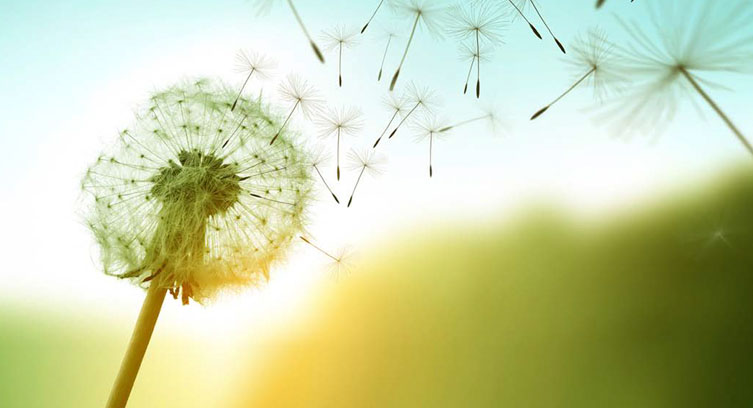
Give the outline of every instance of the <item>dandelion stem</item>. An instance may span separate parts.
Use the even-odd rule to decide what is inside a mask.
[[[314,41],[310,35],[303,22],[296,8],[291,0],[286,0],[293,13],[299,25],[304,33],[310,44],[314,52],[321,63],[325,63],[324,57],[319,48]]]
[[[433,133],[432,131],[429,135],[429,141],[430,139],[429,148],[429,171],[430,179],[433,175],[432,161],[433,141]]]
[[[255,198],[268,201],[291,206],[295,206],[295,204],[293,203],[277,200],[262,196],[258,194],[254,193],[249,193],[249,195]]]
[[[341,130],[338,126],[337,133],[337,154],[336,152],[337,160],[337,179],[339,182],[340,176],[340,142]]]
[[[166,289],[152,283],[148,290],[128,346],[119,371],[108,400],[106,408],[120,408],[125,407],[153,332],[166,294]]]
[[[343,45],[342,40],[339,44],[338,68],[338,75],[339,87],[342,87],[342,51]]]
[[[741,132],[733,123],[731,120],[705,91],[690,73],[684,67],[680,67],[679,69],[683,76],[690,82],[693,87],[704,99],[725,123],[743,145],[747,149],[749,153],[753,154],[753,147]]]
[[[291,118],[293,114],[299,105],[300,104],[300,100],[298,100],[294,105],[294,107],[293,107],[278,131],[270,142],[270,146],[274,143],[286,126]]]
[[[416,12],[416,17],[407,43],[403,54],[401,60],[395,73],[392,79],[390,86],[390,91],[393,91],[399,76],[402,67],[407,56],[408,51],[414,37],[417,27],[421,17],[421,11]]]
[[[363,27],[361,31],[361,34],[363,34],[366,30],[371,22],[374,18],[381,7],[384,1],[385,0],[380,0],[379,4],[378,5],[371,16],[367,22]]]
[[[389,128],[399,113],[399,109],[396,109],[388,123],[381,134],[374,144],[373,147],[374,149],[378,145],[382,138],[386,133]]]
[[[325,186],[331,194],[336,202],[339,204],[339,200],[331,188],[326,181],[319,169],[317,165],[314,164],[313,167],[316,171]]]
[[[542,37],[536,28],[527,18],[520,9],[513,1],[514,0],[508,0],[509,2],[515,9],[518,13],[525,21],[525,22],[529,24],[529,26],[533,32],[539,39],[543,39]]]
[[[552,37],[563,54],[566,54],[566,51],[564,47],[554,34],[548,25],[539,11],[538,8],[533,0],[531,2],[532,6],[539,17]]]
[[[351,204],[355,193],[358,186],[366,168],[366,166],[363,166],[360,172],[356,182],[353,189],[347,205],[349,208]]]
[[[299,238],[309,245],[316,249],[323,254],[328,257],[339,263],[341,260],[332,255],[318,246],[314,244],[308,239],[302,236],[299,236]]]
[[[476,35],[476,54],[478,59],[477,68],[477,78],[476,93],[477,99],[480,98],[480,50],[479,29],[475,29]]]
[[[386,47],[385,48],[384,52],[379,71],[378,76],[378,81],[380,81],[382,76],[384,64],[386,60],[386,58],[391,42],[393,36],[389,35]]]
[[[535,113],[529,120],[533,120],[541,116],[545,112],[553,105],[563,98],[569,93],[573,90],[595,72],[597,68],[593,67],[587,72],[579,79],[564,92],[555,99],[550,103]]]
[[[244,82],[239,92],[232,105],[231,110],[232,111],[234,110],[242,94],[242,93],[245,88],[251,77],[255,71],[255,68],[252,68],[250,72]]]
[[[490,116],[489,114],[481,116],[477,117],[476,117],[459,122],[442,128],[438,130],[438,133],[443,133],[455,128],[481,120],[489,118]]]
[[[468,85],[470,78],[470,76],[473,70],[476,60],[476,56],[474,56],[471,61],[471,62],[467,75],[466,81],[464,87],[463,94],[466,94],[467,92]]]
[[[390,134],[388,138],[391,138],[395,135],[398,130],[411,115],[421,104],[419,101],[404,117],[403,117],[396,127]]]

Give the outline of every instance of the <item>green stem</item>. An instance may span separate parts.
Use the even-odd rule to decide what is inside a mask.
[[[127,349],[107,403],[106,408],[121,408],[125,407],[154,329],[166,294],[166,289],[152,283],[148,290]]]

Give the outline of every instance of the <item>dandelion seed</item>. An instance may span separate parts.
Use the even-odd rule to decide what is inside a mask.
[[[433,175],[433,148],[434,142],[437,137],[446,136],[448,133],[454,126],[447,126],[434,115],[425,115],[421,120],[417,121],[414,126],[417,133],[417,140],[420,141],[427,139],[429,140],[429,173],[430,179]]]
[[[324,56],[315,42],[309,33],[299,13],[292,0],[286,0],[287,3],[301,29],[309,42],[312,49],[321,63],[325,62]],[[267,12],[271,7],[271,6],[279,0],[257,0],[257,8],[259,13]]]
[[[484,110],[484,114],[475,116],[443,127],[438,130],[439,133],[443,133],[462,127],[483,121],[487,123],[492,133],[497,133],[498,129],[502,126],[502,121],[500,115],[495,107],[489,107]]]
[[[394,90],[396,84],[407,56],[417,30],[419,26],[425,27],[429,32],[439,36],[439,31],[438,26],[435,20],[440,14],[443,8],[428,0],[394,0],[393,6],[398,13],[411,17],[413,21],[408,39],[402,57],[390,83],[390,91]]]
[[[337,180],[340,180],[340,152],[341,138],[344,136],[352,136],[362,128],[361,116],[361,112],[354,108],[343,108],[338,110],[330,110],[319,122],[322,137],[336,136],[336,156],[337,160],[336,171]]]
[[[397,35],[390,31],[388,32],[387,33],[387,40],[385,48],[381,62],[380,67],[378,74],[378,81],[381,81],[384,66],[388,52],[393,39],[397,37]]]
[[[357,42],[355,38],[355,32],[349,30],[342,26],[338,26],[329,31],[324,32],[323,37],[322,36],[326,49],[330,51],[337,50],[338,52],[338,83],[341,88],[343,81],[342,76],[342,64],[343,50],[354,46]]]
[[[375,149],[383,137],[387,132],[393,123],[398,117],[398,116],[403,114],[406,109],[407,103],[406,98],[402,97],[396,97],[394,93],[389,93],[385,99],[384,102],[391,114],[388,122],[379,136],[373,145]]]
[[[310,246],[330,260],[331,260],[329,268],[337,278],[343,271],[348,271],[350,268],[350,264],[349,260],[351,256],[351,252],[348,248],[344,248],[334,254],[325,250],[320,246],[316,244],[310,239],[303,236],[298,237],[309,246]]]
[[[512,0],[507,0],[509,3],[515,10],[519,16],[523,18],[524,21],[528,24],[532,31],[535,36],[540,39],[544,39],[543,38],[537,29],[532,23],[525,15],[519,6]]]
[[[107,406],[125,406],[167,291],[187,305],[189,298],[202,303],[228,288],[259,284],[269,277],[269,270],[284,257],[291,242],[303,229],[312,186],[308,153],[299,147],[294,132],[284,132],[275,146],[267,145],[268,128],[279,122],[262,103],[243,99],[231,110],[236,91],[207,80],[181,84],[154,94],[147,107],[138,113],[134,125],[120,133],[117,143],[88,169],[80,184],[87,208],[86,222],[100,248],[101,265],[106,274],[131,281],[148,290],[133,336]],[[232,132],[231,142],[223,144]]]
[[[320,150],[315,153],[312,160],[311,164],[313,168],[319,177],[326,188],[330,193],[338,205],[340,203],[338,198],[330,186],[327,182],[320,169],[320,167],[325,165],[329,158],[324,152]]]
[[[282,98],[293,105],[285,119],[271,140],[270,145],[274,143],[287,126],[291,118],[296,111],[300,110],[306,118],[310,118],[315,113],[320,111],[322,103],[317,90],[306,81],[296,76],[289,76],[279,89]]]
[[[722,120],[749,152],[753,155],[753,147],[728,116],[712,98],[705,88],[719,86],[705,79],[704,75],[718,73],[750,73],[753,62],[753,33],[748,29],[753,18],[753,6],[749,1],[733,0],[724,2],[707,2],[690,6],[686,2],[672,1],[649,4],[649,29],[643,29],[644,24],[619,20],[633,41],[627,45],[618,48],[620,58],[624,64],[625,72],[631,76],[630,92],[625,93],[612,110],[605,113],[621,118],[618,125],[622,132],[635,129],[657,132],[654,125],[665,123],[672,119],[680,101],[693,95],[700,96]]]
[[[597,99],[601,100],[611,89],[621,83],[622,78],[617,72],[614,66],[615,62],[613,48],[604,31],[599,29],[591,29],[585,36],[577,39],[574,46],[575,61],[567,60],[577,72],[577,77],[570,87],[548,104],[532,115],[530,119],[533,120],[537,118],[575,89],[581,85],[591,86]]]
[[[376,153],[370,149],[366,149],[363,153],[359,153],[353,150],[349,153],[350,164],[351,162],[350,168],[355,171],[360,171],[358,176],[347,205],[348,208],[352,203],[356,190],[359,185],[363,175],[366,173],[373,175],[378,175],[382,172],[381,168],[385,160],[384,156]]]
[[[435,93],[428,88],[418,86],[413,83],[409,85],[407,104],[406,108],[411,107],[408,111],[389,135],[388,139],[391,139],[412,115],[416,113],[417,111],[430,112],[435,104]]]
[[[247,74],[246,78],[237,95],[230,109],[234,110],[244,90],[251,78],[254,74],[262,78],[267,77],[269,71],[276,65],[270,60],[261,54],[253,53],[250,54],[240,49],[236,57],[237,65],[237,72]]]
[[[597,0],[596,4],[596,8],[598,9],[602,7],[604,5],[605,1],[606,0]],[[631,0],[631,3],[635,1],[633,0]]]
[[[382,6],[384,2],[384,0],[380,0],[376,8],[367,22],[362,28],[360,32],[362,34],[364,33]]]
[[[447,31],[454,37],[461,41],[473,40],[475,51],[471,53],[476,58],[471,60],[471,66],[468,72],[466,84],[464,88],[464,95],[467,91],[467,86],[475,60],[477,72],[476,95],[479,99],[481,89],[480,70],[482,55],[486,56],[485,49],[481,46],[487,46],[491,47],[502,42],[502,32],[505,27],[505,16],[498,7],[494,7],[489,3],[482,3],[474,5],[456,6],[450,11]]]
[[[534,10],[554,41],[563,54],[567,54],[565,48],[563,45],[555,35],[548,24],[545,20],[540,12],[535,0],[519,0],[522,4],[521,9],[525,8],[525,6],[529,4]],[[510,0],[511,3],[513,0]]]

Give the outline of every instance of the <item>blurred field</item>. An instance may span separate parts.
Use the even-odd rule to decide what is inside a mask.
[[[748,169],[646,209],[633,211],[606,222],[584,226],[565,216],[539,207],[511,225],[483,228],[436,228],[411,235],[377,253],[387,254],[336,286],[307,335],[282,342],[270,359],[264,383],[253,383],[235,406],[316,407],[629,407],[753,406],[753,234],[753,180]]]
[[[248,350],[238,350],[238,362],[249,367],[239,378],[213,366],[197,342],[178,336],[157,335],[136,386],[131,407],[253,406],[258,407],[634,407],[753,406],[753,250],[753,174],[748,167],[646,207],[604,221],[586,223],[542,205],[509,222],[483,226],[443,225],[410,233],[373,251],[376,255],[347,278],[330,285],[321,296],[316,314],[292,335],[255,339],[264,355],[263,363],[248,356]],[[21,312],[6,307],[0,311],[0,407],[97,407],[104,402],[131,327],[114,330],[100,322],[87,322],[55,313]],[[208,379],[237,386],[229,395],[220,395],[206,384]]]

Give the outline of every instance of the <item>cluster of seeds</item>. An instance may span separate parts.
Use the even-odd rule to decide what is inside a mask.
[[[295,142],[296,134],[286,131],[280,132],[275,145],[269,145],[270,138],[278,132],[280,120],[259,101],[239,97],[234,106],[236,91],[206,80],[178,85],[153,95],[146,108],[139,112],[132,128],[122,131],[113,151],[99,157],[87,171],[81,185],[90,198],[91,210],[87,222],[101,248],[102,264],[107,274],[169,289],[175,297],[180,293],[183,301],[207,299],[223,287],[252,284],[268,274],[270,267],[281,258],[283,251],[303,228],[312,186],[308,153]]]

